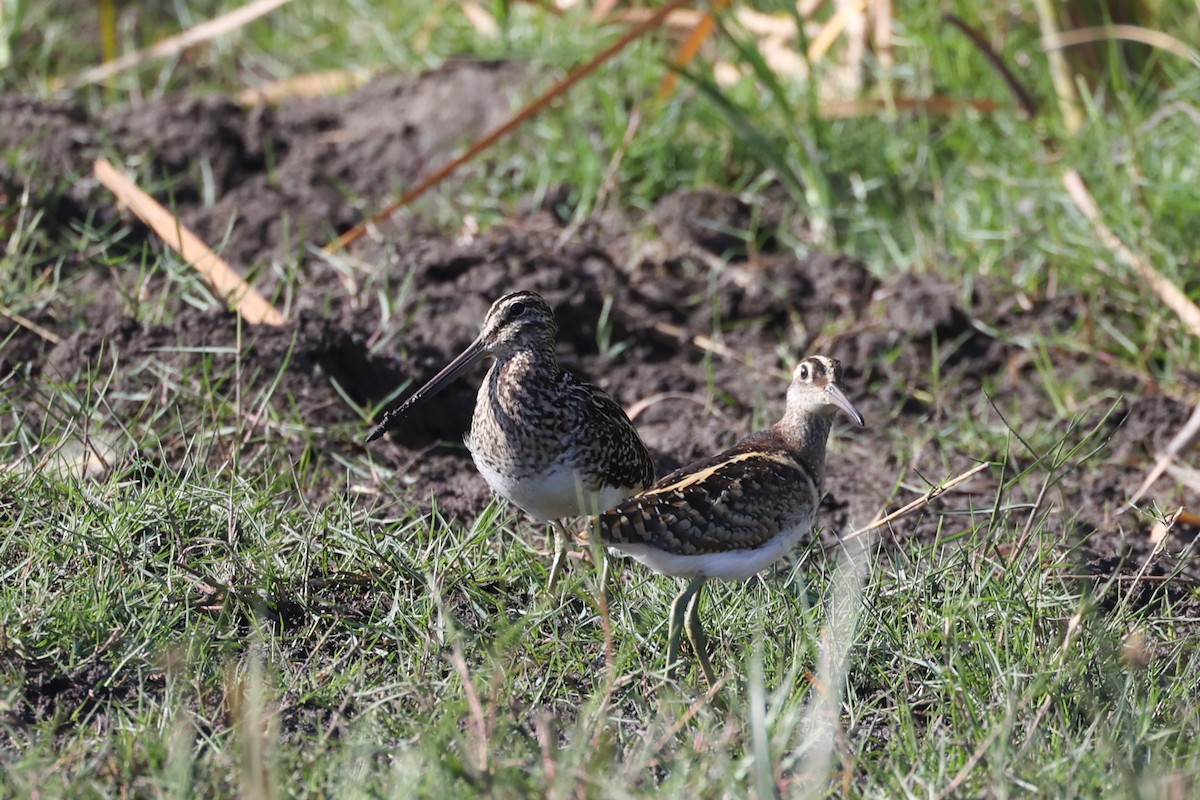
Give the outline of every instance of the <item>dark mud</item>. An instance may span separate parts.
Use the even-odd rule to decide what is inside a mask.
[[[37,181],[33,188],[36,207],[50,206],[60,220],[94,211],[101,220],[111,217],[112,202],[91,176],[93,159],[106,155],[131,168],[141,183],[177,213],[182,221],[233,264],[246,268],[272,260],[302,259],[304,243],[323,243],[362,220],[393,192],[446,163],[467,141],[500,124],[510,113],[512,87],[520,85],[521,69],[513,64],[462,61],[414,79],[398,77],[382,78],[346,96],[301,100],[274,107],[242,107],[227,99],[178,95],[93,115],[72,101],[49,102],[17,96],[0,96],[0,151],[18,149],[17,174]]]
[[[28,191],[46,212],[44,237],[73,225],[121,223],[110,199],[89,177],[91,159],[101,154],[132,164],[161,198],[169,193],[182,220],[242,268],[291,260],[301,265],[295,285],[279,286],[275,274],[257,282],[290,299],[291,321],[279,328],[247,328],[240,337],[244,392],[258,392],[278,379],[272,401],[337,434],[284,446],[329,465],[328,478],[310,488],[318,504],[340,489],[337,457],[362,456],[370,423],[355,416],[334,383],[357,404],[376,405],[404,383],[421,384],[474,337],[483,314],[495,298],[518,287],[541,292],[558,311],[561,359],[635,410],[637,423],[661,473],[727,445],[779,413],[787,383],[782,375],[791,359],[817,349],[846,363],[851,392],[868,420],[868,429],[839,428],[829,458],[824,524],[828,540],[923,491],[925,478],[940,481],[980,460],[1007,461],[885,533],[891,539],[935,543],[947,510],[982,509],[971,521],[987,537],[986,523],[1002,481],[1035,461],[1018,446],[988,450],[955,446],[961,414],[1004,428],[999,409],[1015,431],[1051,424],[1077,439],[1099,423],[1093,446],[1108,443],[1089,461],[1070,461],[1034,512],[1045,520],[1030,545],[1078,549],[1081,569],[1098,581],[1134,573],[1150,554],[1150,518],[1121,510],[1156,454],[1188,417],[1187,403],[1162,393],[1145,378],[1063,350],[1053,353],[1054,368],[1066,384],[1123,396],[1103,424],[1108,402],[1082,403],[1080,433],[1069,434],[1048,400],[1033,357],[1019,342],[1031,331],[1055,335],[1071,332],[1082,307],[1077,298],[1060,295],[1020,305],[985,285],[969,297],[936,275],[889,275],[879,280],[852,257],[818,254],[802,258],[776,249],[769,236],[747,245],[743,232],[756,225],[744,203],[715,191],[687,192],[662,199],[648,219],[594,222],[566,235],[556,215],[537,209],[471,238],[434,231],[409,218],[383,225],[345,254],[351,274],[299,246],[320,244],[357,222],[396,191],[455,153],[457,143],[493,125],[510,111],[506,91],[521,76],[515,67],[491,64],[459,64],[414,80],[379,80],[352,95],[244,110],[224,100],[173,97],[94,117],[73,104],[0,97],[0,150],[19,146],[20,156],[2,177],[0,192]],[[233,315],[176,301],[171,325],[142,324],[127,299],[138,295],[133,276],[76,256],[75,296],[49,297],[23,313],[63,339],[57,346],[28,329],[0,319],[0,368],[25,404],[25,425],[62,413],[47,398],[46,386],[74,383],[82,388],[86,374],[110,374],[113,413],[127,416],[150,413],[142,397],[157,386],[153,364],[181,371],[203,356],[214,364],[214,373],[231,377],[239,338]],[[370,451],[397,476],[380,489],[398,502],[428,507],[435,496],[440,513],[470,520],[490,499],[460,437],[468,424],[478,379],[463,380]],[[1145,574],[1172,581],[1155,581],[1144,603],[1187,598],[1200,576],[1185,559],[1160,555]],[[78,702],[55,679],[32,677],[19,717],[29,723],[57,712],[51,706]],[[1185,492],[1169,476],[1155,486],[1142,507],[1171,509],[1183,504]],[[1006,501],[1030,503],[1041,493],[1037,478],[1006,488]],[[1179,528],[1166,552],[1187,553],[1194,530]],[[639,232],[647,221],[661,234],[652,245],[639,245]],[[384,323],[379,293],[396,299]],[[233,392],[232,378],[216,381],[214,391]],[[962,516],[950,517],[946,531],[962,531]],[[999,552],[1011,552],[1017,542],[991,542]],[[891,490],[902,478],[906,489],[894,498]]]
[[[0,742],[10,738],[3,733],[8,728],[52,723],[61,728],[76,725],[94,715],[101,722],[107,718],[104,708],[107,703],[120,702],[137,693],[133,677],[126,671],[114,670],[110,664],[99,658],[90,663],[82,665],[72,675],[63,674],[49,664],[42,662],[31,662],[26,665],[22,691],[15,696],[13,704],[0,715]]]

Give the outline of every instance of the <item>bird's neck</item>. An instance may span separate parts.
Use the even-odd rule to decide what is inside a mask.
[[[822,474],[826,452],[826,448],[832,425],[831,417],[818,413],[788,411],[777,425],[777,429],[787,444],[795,458],[813,468],[815,474]]]
[[[505,406],[512,402],[518,402],[520,396],[557,381],[560,369],[552,347],[531,347],[521,349],[495,358],[485,381],[486,390],[493,401]]]

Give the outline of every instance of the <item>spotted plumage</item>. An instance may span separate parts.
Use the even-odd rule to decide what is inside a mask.
[[[673,665],[677,654],[679,629],[686,608],[686,627],[702,669],[711,683],[714,678],[707,656],[697,608],[702,584],[709,578],[736,580],[748,578],[773,564],[812,531],[821,499],[826,447],[834,416],[841,409],[861,426],[864,420],[844,393],[840,362],[824,356],[811,356],[796,365],[783,418],[768,429],[753,434],[727,450],[669,474],[645,492],[630,497],[600,517],[598,529],[601,542],[665,574],[693,579],[673,604],[668,646],[668,664]]]
[[[397,408],[387,413],[368,438],[374,440],[399,423],[410,409],[426,401],[481,358],[493,361],[478,392],[471,428],[464,440],[477,468],[494,491],[539,521],[550,522],[581,516],[593,516],[654,482],[654,464],[624,410],[602,391],[560,368],[555,355],[557,324],[550,306],[535,292],[515,292],[496,301],[484,319],[479,336],[443,370]],[[555,583],[565,552],[565,534],[560,524],[556,531],[556,551],[549,584]]]

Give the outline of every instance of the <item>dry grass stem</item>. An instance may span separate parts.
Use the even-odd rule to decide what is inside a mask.
[[[235,102],[242,106],[251,107],[258,105],[274,105],[286,100],[298,98],[303,99],[328,96],[353,89],[363,85],[370,79],[371,73],[367,70],[345,70],[337,69],[309,73],[271,82],[259,87],[250,87],[239,92],[235,97]]]
[[[1195,65],[1200,66],[1200,54],[1182,41],[1164,32],[1134,25],[1117,24],[1113,25],[1074,29],[1043,37],[1042,48],[1048,52],[1068,47],[1116,39],[1141,43],[1164,51],[1188,60]]]
[[[895,65],[895,57],[893,43],[893,35],[894,21],[892,0],[874,0],[871,11],[874,20],[873,35],[873,47],[875,55],[880,67],[885,73]]]
[[[715,14],[724,10],[729,5],[729,0],[713,0],[711,10],[703,14],[679,48],[673,63],[678,70],[684,68],[691,63],[715,27]],[[667,98],[674,92],[679,77],[677,72],[669,72],[662,80],[658,94],[661,100]]]
[[[583,79],[624,50],[630,44],[661,24],[670,12],[685,5],[689,0],[670,0],[644,22],[633,27],[611,45],[583,65],[570,72],[565,78],[474,144],[461,156],[454,159],[425,178],[400,198],[326,246],[326,251],[335,251],[343,249],[361,237],[371,225],[384,221],[397,211],[411,203],[537,114]]]
[[[969,480],[979,473],[991,466],[991,462],[983,462],[961,474],[943,483],[933,487],[922,496],[893,512],[877,519],[868,525],[858,529],[846,535],[842,540],[844,542],[884,526],[924,506],[943,493]]]
[[[760,38],[769,38],[773,37],[788,40],[796,39],[797,30],[795,18],[789,15],[765,13],[747,7],[737,8],[735,13],[738,23],[749,33]]]
[[[693,702],[681,717],[672,724],[655,742],[649,749],[648,753],[652,754],[660,752],[672,742],[675,738],[705,706],[709,705],[724,687],[729,680],[728,676],[721,676],[704,694]]]
[[[941,113],[955,113],[968,110],[984,113],[993,113],[1001,108],[1001,104],[995,100],[985,99],[967,99],[935,96],[927,98],[898,97],[888,101],[870,98],[823,102],[817,111],[822,120],[836,120],[875,116],[890,110],[901,111],[915,111]]]
[[[1167,472],[1173,476],[1176,480],[1188,487],[1191,491],[1200,493],[1200,469],[1191,468],[1173,464],[1168,466]],[[1191,521],[1186,524],[1196,524]]]
[[[678,400],[691,402],[712,411],[712,404],[696,395],[680,392],[661,392],[639,400],[626,409],[627,416],[633,421],[650,407],[666,400]]]
[[[1174,458],[1200,440],[1200,404],[1198,404],[1185,424],[1175,435],[1168,444],[1164,451],[1158,456],[1156,463],[1124,506],[1126,510],[1134,506],[1145,494],[1156,481],[1168,470]]]
[[[1153,289],[1170,309],[1177,314],[1194,336],[1200,337],[1200,308],[1192,301],[1178,287],[1162,274],[1143,256],[1137,253],[1118,238],[1107,226],[1097,205],[1077,171],[1068,169],[1062,179],[1068,193],[1077,208],[1089,222],[1102,244],[1135,270],[1141,279]]]
[[[841,89],[845,92],[856,95],[861,91],[865,73],[864,63],[867,43],[867,18],[865,12],[867,3],[862,0],[837,0],[837,7],[845,22],[845,47],[841,71],[844,77]]]
[[[1167,518],[1158,520],[1152,528],[1149,538],[1154,546],[1144,560],[1134,577],[1126,596],[1132,595],[1137,584],[1143,580],[1150,565],[1164,549],[1166,541],[1171,531],[1178,522],[1182,509],[1179,509]]]
[[[162,40],[148,48],[142,49],[89,69],[65,82],[65,88],[72,89],[106,80],[124,71],[149,61],[173,56],[190,47],[207,42],[242,27],[259,18],[291,2],[291,0],[255,0],[233,11],[195,26],[174,36]]]
[[[1184,510],[1179,512],[1177,522],[1188,526],[1200,528],[1200,513],[1195,513]],[[1200,478],[1200,471],[1194,470],[1189,471],[1195,473],[1194,478]],[[1200,482],[1195,485],[1200,488]]]
[[[1000,734],[1005,730],[1004,726],[996,725],[988,735],[981,741],[967,761],[950,782],[950,783],[935,795],[935,800],[943,800],[947,797],[958,796],[958,791],[966,781],[975,768]]]
[[[706,13],[692,9],[680,9],[674,11],[665,18],[660,27],[669,32],[673,37],[686,37],[704,18]],[[631,8],[622,11],[613,17],[614,21],[624,24],[637,24],[642,23],[649,19],[654,13],[653,9],[643,8]]]
[[[500,27],[496,20],[495,16],[473,0],[461,0],[460,5],[462,12],[477,33],[485,39],[497,39],[500,35]]]
[[[470,712],[472,725],[475,731],[476,745],[477,749],[475,754],[477,771],[482,775],[488,773],[488,726],[483,706],[472,682],[470,673],[460,644],[456,637],[450,637],[451,650],[449,658],[463,685],[464,692]]]
[[[62,340],[60,336],[17,312],[12,311],[5,306],[0,305],[0,315],[36,334],[44,340],[58,346]]]
[[[223,299],[228,303],[250,324],[282,325],[286,318],[230,266],[166,209],[117,170],[110,162],[103,158],[94,162],[94,173],[97,179],[116,196],[119,202],[127,206],[185,261],[205,277]]]
[[[860,14],[865,5],[865,0],[854,0],[849,3],[839,5],[832,17],[828,20],[817,35],[810,43],[808,50],[808,59],[812,64],[822,60],[834,43],[846,28],[851,15]]]

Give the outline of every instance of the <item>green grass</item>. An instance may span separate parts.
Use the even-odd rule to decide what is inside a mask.
[[[937,271],[968,295],[981,285],[1020,302],[1076,292],[1088,314],[1064,331],[1028,333],[1048,414],[1004,406],[1005,427],[985,399],[932,420],[919,434],[962,456],[1014,450],[989,505],[941,515],[943,546],[873,546],[865,586],[834,591],[839,555],[810,545],[793,569],[742,585],[712,585],[705,598],[715,666],[730,680],[706,703],[695,671],[676,684],[663,676],[666,612],[677,586],[631,565],[619,575],[607,629],[591,569],[575,564],[562,599],[544,595],[546,562],[530,552],[531,523],[496,507],[477,520],[448,521],[392,505],[393,466],[371,457],[325,458],[315,441],[361,438],[358,420],[316,432],[267,381],[267,389],[203,356],[155,375],[163,391],[112,397],[103,374],[35,387],[46,414],[26,418],[20,369],[6,379],[0,412],[0,796],[626,797],[867,796],[1186,796],[1200,769],[1195,596],[1156,582],[1141,599],[1125,580],[1094,584],[1077,561],[1073,508],[1035,515],[1027,551],[1009,561],[1032,510],[1013,499],[1108,457],[1076,415],[1103,415],[1118,393],[1054,369],[1062,350],[1107,359],[1178,392],[1200,359],[1200,346],[1099,243],[1065,197],[1060,170],[1080,169],[1114,230],[1195,297],[1199,195],[1194,120],[1181,110],[1200,86],[1200,70],[1164,56],[1151,79],[1114,72],[1087,102],[1088,126],[1073,140],[1060,132],[1029,9],[949,3],[898,8],[903,44],[892,83],[897,94],[1007,99],[1002,83],[965,39],[936,21],[949,8],[988,31],[1007,31],[1000,49],[1044,102],[1042,116],[954,114],[812,122],[807,91],[756,84],[702,88],[707,59],[667,102],[654,99],[670,48],[642,42],[419,209],[452,228],[468,210],[486,223],[509,217],[522,199],[568,184],[568,213],[587,216],[636,106],[643,124],[619,166],[617,207],[638,214],[672,190],[711,184],[782,203],[788,219],[822,219],[819,240],[785,225],[784,242],[798,250],[839,248],[865,259],[875,273]],[[167,91],[233,92],[250,76],[282,77],[325,68],[419,71],[455,55],[529,58],[549,83],[616,35],[588,26],[582,8],[558,18],[530,4],[507,4],[499,40],[478,39],[454,3],[350,3],[297,3],[178,62],[151,64],[76,95],[91,108]],[[24,210],[0,260],[4,308],[23,314],[55,298],[89,303],[78,262],[129,269],[119,230],[50,230],[36,208]],[[26,4],[11,46],[5,89],[45,94],[50,81],[99,61],[94,3]],[[171,278],[165,296],[212,308],[212,295],[178,262],[141,247],[137,270]],[[117,33],[129,50],[180,30],[166,15],[126,11]],[[80,478],[80,458],[98,439],[122,457],[99,478]],[[1187,41],[1200,39],[1196,17],[1163,9],[1161,26]],[[850,650],[845,682],[816,668],[828,644]],[[174,303],[122,300],[146,324],[170,321]],[[879,445],[903,464],[917,444],[901,430],[879,432]],[[239,3],[174,3],[191,24]],[[818,716],[824,689],[842,690],[834,727]],[[833,620],[861,602],[857,627],[829,638]],[[753,67],[727,40],[714,45],[719,57]],[[1032,466],[1014,434],[1050,457]],[[264,409],[270,424],[250,426],[248,410]],[[917,388],[936,397],[939,375]]]
[[[31,726],[6,722],[6,772],[15,795],[85,796],[120,788],[145,796],[246,792],[251,795],[432,796],[596,795],[745,796],[760,770],[795,793],[809,749],[834,746],[833,777],[815,784],[837,789],[845,771],[853,795],[896,796],[935,794],[964,770],[963,793],[1159,796],[1175,774],[1192,775],[1199,715],[1194,700],[1197,655],[1188,635],[1197,620],[1176,617],[1168,595],[1159,608],[1135,607],[1120,584],[1091,586],[1067,549],[1046,546],[1015,565],[996,553],[996,544],[1014,541],[1025,519],[1022,512],[945,517],[945,535],[969,531],[956,547],[914,549],[871,562],[835,743],[814,739],[804,721],[819,693],[811,680],[831,611],[826,601],[837,556],[810,547],[793,570],[742,586],[713,585],[705,615],[715,636],[714,659],[729,680],[712,705],[699,704],[698,672],[675,687],[661,676],[665,611],[677,586],[630,566],[613,594],[611,664],[592,571],[575,566],[561,601],[542,594],[546,564],[519,542],[508,514],[488,514],[470,526],[417,517],[388,517],[388,504],[343,499],[315,507],[302,502],[289,464],[281,460],[246,478],[229,469],[114,475],[97,483],[62,474],[12,471],[2,477],[4,651],[8,683],[0,707],[14,709],[31,686],[53,698],[55,679],[89,684],[90,696],[60,695],[48,717]],[[1122,649],[1133,634],[1144,637],[1148,664]]]

